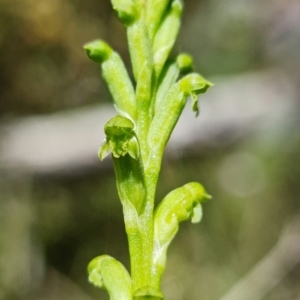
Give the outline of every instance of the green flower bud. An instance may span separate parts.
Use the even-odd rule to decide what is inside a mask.
[[[192,71],[193,69],[193,59],[189,54],[183,53],[181,54],[180,54],[176,57],[176,61],[181,73],[187,73]]]
[[[111,0],[113,7],[113,8],[117,13],[118,17],[123,24],[127,26],[134,22],[136,20],[137,16],[137,12],[133,2],[130,0]]]
[[[97,63],[101,64],[102,73],[103,77],[106,82],[115,103],[117,111],[121,114],[134,120],[136,119],[136,107],[135,92],[127,71],[121,58],[108,44],[101,40],[96,40],[85,45],[84,48],[91,59]]]
[[[109,45],[103,41],[101,40],[95,40],[84,45],[84,50],[85,48],[86,52],[90,59],[100,64],[105,61],[108,60],[113,52],[113,51]]]
[[[163,19],[159,27],[155,36],[153,46],[154,60],[155,70],[157,78],[158,78],[165,63],[174,45],[180,28],[181,22],[181,16],[183,8],[182,1],[180,0],[173,0],[171,5],[169,9]]]

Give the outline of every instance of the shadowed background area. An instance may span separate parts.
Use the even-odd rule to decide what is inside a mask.
[[[166,150],[157,193],[158,201],[171,190],[190,181],[200,181],[213,196],[213,200],[205,204],[203,221],[198,225],[183,223],[177,236],[170,247],[167,268],[162,287],[168,300],[300,300],[300,207],[299,203],[300,159],[299,109],[300,89],[300,3],[296,0],[239,1],[186,0],[183,25],[174,53],[184,51],[193,55],[196,70],[215,83],[214,87],[200,98],[201,112],[196,120],[188,104]],[[111,159],[100,162],[97,157],[97,150],[104,137],[103,126],[109,118],[115,114],[107,89],[99,74],[99,67],[88,59],[82,48],[83,44],[98,37],[104,39],[120,53],[126,65],[130,67],[125,30],[116,17],[109,0],[0,0],[0,300],[79,300],[108,299],[106,292],[92,287],[87,281],[86,266],[93,257],[105,253],[110,254],[129,266],[127,244],[122,217],[122,209],[117,196]]]

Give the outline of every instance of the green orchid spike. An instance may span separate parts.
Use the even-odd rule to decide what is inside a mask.
[[[101,288],[105,288],[108,292],[110,296],[110,300],[132,300],[131,281],[130,275],[122,264],[118,261],[110,256],[106,255],[102,255],[93,259],[88,265],[89,281],[96,286]]]
[[[89,279],[94,285],[108,289],[110,300],[163,300],[164,296],[160,289],[161,277],[165,268],[167,248],[177,232],[181,221],[190,219],[192,223],[199,223],[202,217],[202,203],[209,197],[200,183],[191,182],[169,193],[155,209],[155,197],[164,149],[188,99],[190,97],[192,109],[198,115],[198,96],[213,85],[193,71],[193,60],[188,54],[182,53],[173,59],[169,58],[181,25],[181,18],[183,7],[183,0],[111,0],[112,6],[121,22],[125,24],[134,83],[130,78],[120,55],[101,39],[84,45],[89,58],[101,65],[102,74],[112,96],[118,115],[109,120],[104,127],[106,138],[99,150],[98,155],[101,160],[111,153],[116,177],[117,190],[122,205],[126,232],[128,239],[131,276],[120,262],[107,255],[95,258],[89,265]]]

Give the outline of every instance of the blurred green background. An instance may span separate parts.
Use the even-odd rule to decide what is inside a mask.
[[[168,300],[260,300],[300,300],[300,204],[300,136],[299,132],[300,64],[300,5],[298,0],[245,1],[186,0],[183,25],[174,53],[185,50],[194,56],[196,70],[217,84],[201,100],[201,112],[211,123],[201,143],[194,135],[188,145],[176,144],[165,157],[156,198],[161,199],[167,192],[191,180],[201,181],[214,199],[204,206],[204,220],[197,226],[185,222],[170,248],[167,268],[162,287]],[[111,101],[96,64],[91,63],[82,49],[83,44],[95,38],[105,39],[121,54],[127,66],[130,66],[124,27],[117,19],[108,0],[0,0],[0,300],[77,300],[109,299],[105,292],[91,286],[87,281],[86,266],[93,257],[105,253],[112,255],[128,266],[129,260],[121,206],[117,197],[113,172],[109,162],[101,164],[97,159],[97,147],[94,159],[74,169],[71,160],[55,171],[19,163],[9,164],[4,149],[9,145],[23,153],[31,142],[32,136],[21,136],[23,143],[21,148],[7,138],[19,122],[38,116],[38,121],[58,116],[66,118],[75,111],[79,114],[85,109],[102,108]],[[209,95],[215,90],[213,106],[209,106]],[[60,151],[59,143],[47,151]],[[261,118],[246,119],[253,112]],[[32,151],[32,155],[38,157],[44,153]]]

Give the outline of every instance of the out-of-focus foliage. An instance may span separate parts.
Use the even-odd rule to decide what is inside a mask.
[[[206,204],[204,218],[200,226],[185,224],[172,245],[163,286],[167,299],[217,300],[260,261],[276,243],[284,225],[299,214],[300,143],[299,130],[299,104],[298,110],[281,124],[231,143],[226,134],[220,137],[224,145],[218,148],[196,149],[191,153],[179,153],[176,160],[165,159],[157,199],[161,198],[174,188],[194,180],[202,182],[214,199]],[[89,286],[85,267],[90,259],[102,253],[109,253],[128,266],[128,255],[120,202],[119,204],[112,171],[76,173],[66,176],[23,176],[19,173],[6,171],[0,170],[0,300],[78,300],[107,299],[105,293]],[[99,70],[90,63],[82,49],[83,44],[96,38],[104,38],[119,52],[128,66],[125,32],[106,0],[1,0],[0,8],[0,116],[4,119],[14,116],[47,113],[94,103],[109,101],[109,96],[100,79]],[[193,0],[186,1],[182,33],[175,49],[184,49],[194,55],[196,67],[206,75],[219,76],[278,66],[294,76],[289,78],[296,83],[300,81],[299,48],[300,9],[298,0],[239,1]],[[263,300],[294,300],[300,297],[300,270],[299,263],[261,299]]]
[[[52,112],[60,109],[73,107],[107,100],[108,96],[106,90],[100,80],[96,69],[91,67],[82,50],[82,45],[88,41],[100,37],[106,40],[125,57],[125,62],[128,62],[124,29],[111,9],[109,1],[79,0],[52,1],[42,0],[3,0],[0,4],[0,88],[1,92],[0,107],[0,114],[11,115],[19,114]],[[264,20],[256,15],[261,8],[252,4],[249,10],[247,2],[238,4],[233,1],[232,5],[201,1],[186,1],[186,11],[184,15],[184,24],[180,41],[176,49],[184,48],[193,53],[197,53],[201,48],[201,55],[195,58],[197,67],[207,75],[249,70],[262,64],[263,32],[260,25]]]
[[[122,26],[120,26],[111,9],[109,1],[57,0],[50,1],[44,0],[39,1],[31,0],[5,0],[0,2],[0,63],[1,73],[0,88],[1,92],[0,109],[0,114],[12,114],[43,113],[97,102],[101,99],[108,99],[106,91],[102,92],[99,98],[100,81],[96,69],[90,68],[90,65],[82,48],[84,43],[100,36],[108,40],[122,52],[125,42]]]

